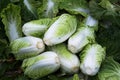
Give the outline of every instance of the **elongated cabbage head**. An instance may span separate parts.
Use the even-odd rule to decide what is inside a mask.
[[[55,52],[56,52],[59,57],[61,65],[61,71],[65,73],[72,74],[77,73],[79,71],[80,63],[80,62],[77,56],[68,51],[66,46],[63,44],[58,44],[60,45],[52,46],[51,50]]]
[[[68,49],[73,53],[78,53],[79,52],[88,44],[95,41],[94,29],[93,31],[93,29],[89,27],[84,25],[83,23],[82,25],[80,25],[76,32],[69,38],[68,43]]]
[[[84,49],[80,55],[81,64],[80,67],[81,70],[84,74],[92,76],[96,75],[99,70],[100,67],[103,60],[104,60],[106,52],[105,51],[105,50],[101,45],[97,44],[91,44],[87,45],[85,49]]]
[[[22,28],[23,33],[27,36],[41,37],[42,37],[45,32],[49,27],[51,22],[51,19],[42,19],[38,20],[35,20],[25,23]]]
[[[43,43],[42,39],[34,37],[33,37],[27,36],[29,37],[23,37],[15,40],[10,43],[11,51],[13,53],[17,60],[22,59],[28,58],[34,56],[35,56],[44,51],[45,47],[44,43]]]
[[[64,14],[62,15],[58,18],[59,19],[55,21],[50,27],[45,34],[43,39],[46,45],[50,46],[61,43],[68,39],[75,31],[77,26],[77,22],[75,17],[68,14]]]
[[[46,51],[48,52],[45,52],[35,57],[29,58],[24,60],[22,64],[22,67],[24,71],[24,74],[30,77],[31,78],[38,79],[36,78],[41,78],[49,74],[54,72],[59,69],[60,65],[60,62],[58,57],[57,54],[51,51]]]

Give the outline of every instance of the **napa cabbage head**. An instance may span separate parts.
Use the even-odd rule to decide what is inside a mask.
[[[45,52],[37,56],[30,58],[24,60],[22,64],[22,69],[24,70],[24,74],[30,77],[31,78],[36,79],[44,77],[51,73],[52,73],[59,69],[60,65],[60,62],[58,57],[56,53],[51,51],[46,51],[48,52]]]
[[[61,43],[68,39],[75,31],[77,26],[77,22],[75,16],[74,16],[67,14],[62,14],[50,27],[46,32],[44,35],[44,38],[43,39],[46,45],[50,46]]]
[[[42,39],[34,37],[28,36],[29,37],[25,37],[19,38],[11,42],[10,45],[11,51],[14,55],[17,60],[19,60],[31,57],[35,56],[39,54],[44,51],[45,47],[44,43],[43,43]]]
[[[93,76],[97,74],[100,68],[101,64],[105,58],[106,52],[105,51],[105,47],[104,49],[101,45],[97,44],[90,44],[88,45],[87,45],[80,55],[80,57],[81,63],[80,68],[83,73],[87,75]]]

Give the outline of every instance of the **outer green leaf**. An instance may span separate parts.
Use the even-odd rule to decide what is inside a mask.
[[[80,63],[78,57],[67,50],[67,47],[63,44],[58,44],[60,45],[52,46],[51,50],[52,48],[52,51],[56,52],[60,59],[61,64],[61,68],[64,73],[67,73],[72,74],[78,72],[79,70]]]
[[[3,1],[5,0],[0,0],[0,14],[3,8],[4,9],[10,2],[9,0]]]
[[[38,17],[37,10],[41,5],[41,0],[24,0],[23,2],[29,12],[33,14],[36,19]],[[27,16],[27,15],[26,14],[26,16]]]
[[[103,7],[102,9],[98,4],[96,0],[91,0],[89,4],[91,15],[98,19],[100,19],[103,15],[105,11]]]
[[[107,9],[108,10],[115,10],[114,5],[111,4],[109,0],[101,0],[101,2],[99,4],[100,6]]]
[[[96,75],[97,71],[98,72],[102,62],[104,60],[105,56],[105,50],[106,49],[102,48],[103,47],[98,44],[90,44],[86,46],[86,47],[82,52],[80,56],[81,63],[80,68],[83,73],[89,75],[94,76],[92,75]]]
[[[68,39],[75,31],[77,26],[77,22],[75,17],[68,14],[63,14],[58,18],[59,19],[55,21],[50,27],[45,34],[43,39],[47,46],[48,45],[49,46],[61,43]]]
[[[52,18],[56,16],[58,12],[58,6],[59,4],[57,0],[43,0],[42,5],[38,10],[39,18],[46,18],[44,17]]]
[[[28,22],[24,24],[22,29],[23,33],[27,36],[41,37],[42,37],[45,32],[49,27],[51,23],[52,20],[50,19],[41,19],[39,20],[35,20]]]
[[[6,34],[9,39],[9,41],[12,41],[22,36],[21,23],[20,9],[20,7],[17,7],[19,6],[12,4],[10,4],[6,7],[8,8],[3,9],[2,14],[1,12],[2,21],[5,26],[5,28]]]
[[[86,1],[84,0],[59,0],[61,1],[60,5],[60,9],[64,9],[70,13],[75,14],[81,14],[81,15],[86,17],[89,12],[88,7],[88,5]]]
[[[74,74],[73,80],[80,80],[78,74]]]
[[[106,50],[107,56],[111,56],[116,60],[120,60],[120,44],[119,46],[120,38],[120,30],[119,26],[114,25],[116,26],[113,25],[111,26],[106,26],[108,27],[104,26],[100,28],[99,29],[97,34],[96,37],[97,42],[103,46],[107,47],[106,48]]]
[[[35,57],[29,58],[24,60],[22,66],[22,67],[24,70],[25,71],[24,74],[30,76],[28,77],[34,78],[34,79],[43,77],[49,74],[54,72],[59,69],[60,65],[59,59],[56,53],[49,51],[47,52],[45,52]]]
[[[112,23],[110,24],[114,24],[120,26],[119,21],[120,23],[120,18],[119,20],[120,16],[120,6],[118,5],[116,4],[118,3],[112,3],[108,0],[101,0],[101,3],[100,1],[92,0],[89,2],[89,4],[91,15],[97,19],[98,19],[105,22],[106,21]]]
[[[117,62],[112,59],[114,58],[110,58],[106,59],[101,68],[98,74],[98,76],[99,80],[120,80],[120,74],[119,76],[120,72],[119,74],[120,68],[120,64]]]
[[[93,29],[89,27],[84,24],[81,23],[81,24],[78,28],[76,32],[69,38],[68,43],[68,49],[73,53],[77,53],[83,49],[86,45],[90,43],[95,42],[95,38],[94,31]]]
[[[28,36],[29,37],[25,37],[17,39],[11,42],[11,45],[10,43],[12,53],[14,54],[17,60],[22,59],[28,58],[34,56],[38,55],[39,53],[43,52],[45,47],[43,41],[39,38],[32,37]]]

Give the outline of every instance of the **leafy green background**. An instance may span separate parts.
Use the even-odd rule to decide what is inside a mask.
[[[107,79],[102,79],[98,76],[102,76],[100,75],[103,74],[108,70],[104,67],[110,67],[113,62],[114,67],[118,70],[120,71],[120,32],[120,1],[118,0],[109,0],[110,2],[108,5],[108,0],[86,0],[87,4],[86,2],[85,5],[77,5],[78,8],[80,6],[86,7],[86,4],[90,11],[90,14],[95,18],[99,20],[99,28],[97,32],[96,33],[96,41],[103,46],[106,47],[106,59],[103,63],[99,73],[97,75],[93,77],[89,77],[89,79],[87,80],[117,80],[120,78],[114,78],[114,74],[115,70],[113,70],[113,77],[114,79],[111,78]],[[0,16],[0,80],[32,80],[23,74],[23,70],[22,72],[21,67],[22,61],[15,60],[14,56],[10,52],[9,45],[9,41],[5,33],[4,24],[2,23],[2,19]],[[44,11],[46,10],[38,11],[38,13],[34,13],[37,15],[35,16],[24,6],[23,1],[24,0],[0,0],[0,14],[2,10],[7,7],[8,4],[11,3],[21,7],[21,13],[20,13],[22,20],[22,25],[27,22],[33,20],[41,18],[44,18],[44,16],[40,16],[39,14],[44,14]],[[52,74],[44,78],[38,79],[39,80],[83,80],[82,77],[86,77],[82,74],[78,74],[66,76],[61,77],[57,75],[55,75],[55,73]],[[60,0],[60,2],[58,2],[55,0],[54,1],[58,4],[56,4],[55,10],[53,16],[57,16],[63,13],[75,14],[78,18],[83,18],[85,17],[80,14],[70,10],[69,6],[65,5],[69,8],[68,9],[65,7],[59,8],[60,5],[60,7],[63,6],[57,3],[59,3],[65,4],[66,2],[64,3],[64,0]],[[46,0],[30,0],[34,2],[34,4],[31,4],[35,6],[34,8],[36,9],[39,7],[41,7],[37,10],[44,8],[45,9],[44,5],[40,6],[37,6],[41,4]],[[79,0],[75,0],[75,3],[73,1],[69,0],[68,0],[69,4],[75,4]],[[114,6],[114,8],[112,8],[111,9],[110,4]],[[36,1],[37,4],[36,5],[34,1]],[[113,57],[109,59],[108,58],[108,57]],[[85,0],[80,0],[81,2]],[[73,8],[76,7],[75,5],[73,7]],[[104,1],[103,3],[101,2]],[[38,16],[40,17],[35,17]],[[105,69],[106,71],[103,70]],[[120,77],[120,76],[116,76],[119,77]],[[72,7],[71,5],[70,7]],[[110,62],[111,64],[109,64]],[[119,68],[116,68],[117,67]]]

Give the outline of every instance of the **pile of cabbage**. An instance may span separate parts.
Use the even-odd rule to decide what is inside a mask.
[[[28,22],[23,25],[22,30],[25,36],[14,40],[10,43],[11,50],[17,60],[23,60],[22,69],[24,70],[24,74],[32,78],[40,78],[45,76],[58,70],[59,68],[63,73],[68,74],[72,74],[77,73],[81,70],[84,74],[89,75],[91,76],[96,75],[99,70],[101,64],[105,57],[105,48],[104,48],[99,44],[95,41],[95,32],[97,28],[97,24],[98,24],[97,20],[96,20],[90,16],[89,16],[82,22],[77,22],[77,20],[75,16],[68,14],[63,14],[54,19],[45,19],[35,20]],[[79,56],[75,55],[78,54]]]
[[[22,60],[24,59],[22,66],[25,75],[27,75],[32,78],[40,78],[45,76],[58,70],[59,69],[61,69],[62,72],[67,74],[71,74],[78,73],[80,69],[84,74],[93,76],[94,75],[98,73],[101,64],[105,57],[105,49],[100,45],[96,43],[95,38],[95,32],[97,25],[97,20],[94,19],[90,16],[87,17],[84,22],[77,23],[77,20],[75,16],[68,14],[63,14],[54,20],[50,19],[45,19],[35,20],[28,22],[23,25],[22,30],[25,36],[11,41],[10,46],[11,46],[11,50],[17,60]],[[42,37],[40,39],[40,36],[44,36]],[[79,56],[75,55],[78,54]]]
[[[7,36],[10,43],[10,49],[16,60],[21,60],[23,61],[21,67],[25,75],[26,75],[31,78],[35,79],[42,78],[58,71],[65,75],[71,75],[77,73],[81,73],[81,72],[85,75],[89,76],[93,76],[97,74],[98,73],[102,63],[104,60],[106,55],[106,51],[105,47],[100,44],[97,43],[96,38],[96,33],[99,29],[98,24],[98,20],[93,17],[90,13],[88,7],[89,6],[82,6],[82,4],[87,4],[86,1],[77,2],[77,0],[73,1],[72,0],[68,1],[70,2],[69,4],[67,0],[66,1],[62,0],[58,1],[54,0],[48,0],[48,2],[44,0],[43,1],[44,5],[35,7],[32,5],[30,5],[30,3],[34,3],[36,1],[28,0],[23,0],[23,3],[25,6],[34,17],[39,17],[39,19],[35,19],[27,20],[24,22],[22,22],[22,18],[23,20],[25,19],[20,17],[20,10],[19,6],[13,4],[9,4],[1,13],[1,15],[2,21],[5,26],[5,31]],[[59,8],[68,12],[61,12],[59,15],[58,13],[58,8]],[[100,4],[102,6],[104,1],[102,0]],[[41,3],[40,4],[38,0],[38,5],[42,4]],[[69,6],[73,6],[72,8]],[[20,24],[23,23],[23,25]]]

